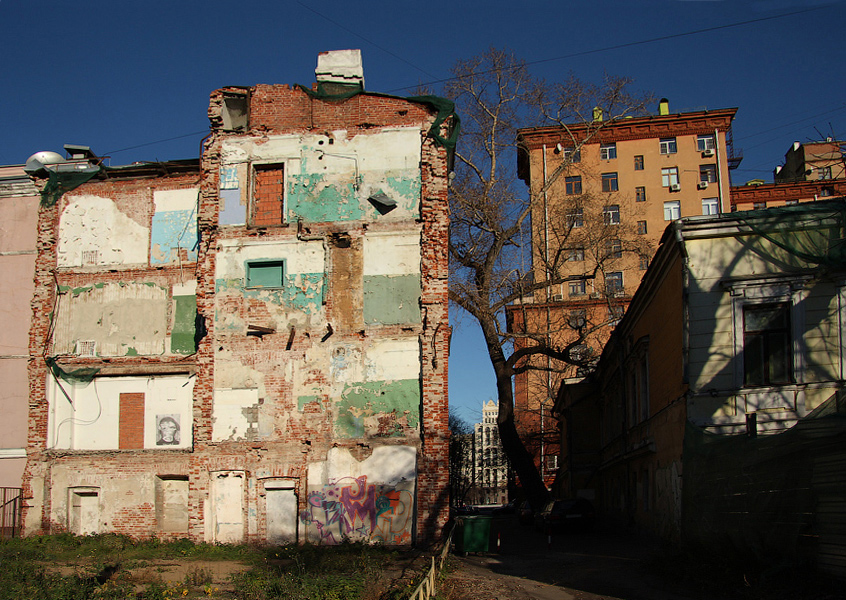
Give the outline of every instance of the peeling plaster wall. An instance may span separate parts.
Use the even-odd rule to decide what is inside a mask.
[[[119,265],[146,264],[148,260],[149,229],[141,225],[119,210],[114,202],[108,198],[91,195],[69,196],[69,202],[62,212],[59,228],[57,265],[61,267],[79,267],[88,264],[115,264]],[[96,258],[87,259],[92,251],[97,253]]]
[[[420,321],[420,305],[421,289],[420,266],[421,259],[420,244],[420,234],[415,232],[369,233],[364,239],[363,268],[364,319],[366,323],[396,324],[403,323],[416,323]]]
[[[59,297],[53,348],[54,354],[77,354],[79,342],[94,341],[96,356],[163,355],[167,344],[169,295],[167,289],[152,283],[122,282],[118,283],[100,283],[79,288],[63,290]]]
[[[157,417],[168,416],[179,422],[180,428],[179,444],[167,445],[168,448],[190,448],[192,444],[191,436],[192,398],[194,379],[184,375],[145,377],[98,377],[86,386],[65,381],[58,382],[50,375],[47,382],[47,398],[49,405],[49,435],[46,447],[79,450],[106,450],[119,448],[121,435],[120,412],[120,395],[130,393],[143,394],[143,448],[161,448],[165,445],[157,443]]]
[[[252,183],[249,179],[248,164],[281,163],[285,165],[287,222],[294,223],[298,220],[309,223],[367,220],[397,221],[418,217],[421,187],[420,163],[421,133],[419,127],[379,129],[372,134],[348,137],[347,130],[335,130],[326,135],[280,135],[259,139],[247,137],[227,139],[223,146],[220,189],[224,191],[225,204],[221,219],[221,224],[237,224],[246,222],[245,212]],[[368,199],[381,192],[396,202],[396,208],[382,215]]]
[[[198,189],[179,189],[173,190],[153,191],[155,210],[152,223],[150,247],[150,264],[171,264],[186,260],[194,263],[197,258],[197,246],[198,242],[196,218],[197,214]]]

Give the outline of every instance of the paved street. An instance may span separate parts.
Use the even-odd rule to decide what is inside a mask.
[[[708,600],[747,598],[759,600],[781,598],[826,600],[845,597],[836,588],[834,592],[818,577],[789,580],[784,569],[767,579],[750,577],[748,586],[742,573],[713,570],[675,555],[657,544],[624,532],[597,532],[577,534],[556,534],[551,539],[529,526],[520,526],[515,517],[496,517],[492,520],[489,552],[452,557],[444,586],[443,597],[453,600]]]

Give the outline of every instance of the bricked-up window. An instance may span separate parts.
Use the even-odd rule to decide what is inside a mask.
[[[255,227],[267,227],[280,226],[284,224],[284,166],[280,164],[254,165],[254,189],[250,223]]]
[[[119,449],[144,449],[144,420],[145,398],[144,393],[120,393],[119,398]]]

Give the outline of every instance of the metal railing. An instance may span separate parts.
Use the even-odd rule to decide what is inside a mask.
[[[22,488],[0,487],[0,520],[0,538],[4,539],[16,537],[19,537],[21,533],[22,501]]]

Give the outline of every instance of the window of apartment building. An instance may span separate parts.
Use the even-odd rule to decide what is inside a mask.
[[[743,348],[744,384],[748,386],[756,386],[789,383],[792,378],[792,344],[790,332],[790,305],[786,303],[748,305],[743,307]]]
[[[620,270],[616,272],[610,272],[606,274],[605,281],[606,291],[609,295],[621,293],[623,292],[623,274]]]
[[[246,288],[280,288],[284,287],[284,261],[280,260],[270,260],[268,261],[248,261],[246,264]]]
[[[585,295],[586,291],[586,284],[584,280],[580,280],[576,281],[569,281],[569,296],[576,296]]]
[[[617,259],[622,258],[622,244],[621,239],[613,238],[606,240],[605,245],[605,250],[606,258],[613,259]]]
[[[670,138],[661,138],[659,144],[661,154],[673,154],[677,153],[677,144],[675,136]]]
[[[790,199],[785,201],[785,206],[797,205],[799,203],[797,199]]]
[[[582,193],[582,181],[581,176],[569,176],[565,178],[565,190],[567,195],[577,195]]]
[[[700,165],[700,182],[711,183],[716,183],[717,179],[717,173],[715,164],[707,164],[703,165]]]
[[[610,225],[615,225],[620,224],[620,210],[619,205],[608,205],[603,208],[603,215],[605,224]]]
[[[714,136],[711,134],[704,135],[697,135],[697,150],[701,152],[708,150],[713,150],[716,148]]]
[[[649,266],[649,258],[645,256],[641,256],[639,260],[639,269],[642,270],[647,270]]]
[[[762,201],[764,202],[754,202],[753,205],[753,210],[762,210],[767,208],[767,204],[766,201]]]
[[[669,187],[673,185],[679,185],[679,180],[678,167],[669,167],[667,168],[662,168],[661,172],[662,176],[662,187]]]
[[[664,217],[664,221],[670,221],[675,220],[680,218],[680,201],[669,201],[663,203]]]
[[[558,469],[558,455],[556,454],[545,455],[545,467],[547,471],[552,471]]]
[[[583,328],[586,324],[586,309],[575,309],[570,311],[568,321],[569,326],[574,329],[578,329]]]
[[[585,361],[589,359],[592,353],[592,351],[590,347],[584,344],[580,344],[571,348],[569,352],[571,359],[579,361]]]
[[[622,318],[625,312],[625,307],[621,306],[614,305],[609,307],[608,314],[608,320],[615,324],[619,322]]]
[[[820,197],[829,197],[834,195],[834,191],[832,187],[824,187],[820,189],[820,194],[819,192]]]
[[[647,234],[647,221],[643,220],[639,220],[641,221],[637,221],[637,233],[643,235],[643,234]]]
[[[642,155],[635,155],[634,158],[634,170],[636,171],[640,171],[644,170],[644,156]]]
[[[702,215],[715,215],[719,214],[719,203],[718,198],[714,197],[715,198],[706,198],[702,199]]]
[[[636,194],[635,198],[636,202],[646,202],[646,187],[640,186],[635,189]]]
[[[576,228],[583,227],[584,223],[584,212],[582,208],[575,208],[570,210],[567,216],[569,227]]]
[[[818,180],[825,180],[832,179],[832,166],[827,166],[818,168]]]
[[[600,159],[604,160],[617,159],[617,152],[616,143],[612,143],[610,144],[602,144],[600,148]]]
[[[618,176],[616,172],[612,173],[603,173],[601,177],[602,177],[602,192],[614,192],[618,191]]]
[[[569,249],[567,257],[567,262],[577,262],[584,261],[585,258],[584,247],[580,246],[576,246]]]
[[[253,197],[251,205],[250,224],[255,227],[265,227],[280,226],[284,224],[284,190],[285,186],[284,173],[284,168],[282,164],[263,164],[254,166],[253,180],[254,184]]]
[[[573,148],[563,148],[562,155],[565,161],[569,160],[570,163],[576,163],[580,162],[581,158],[580,151]]]

